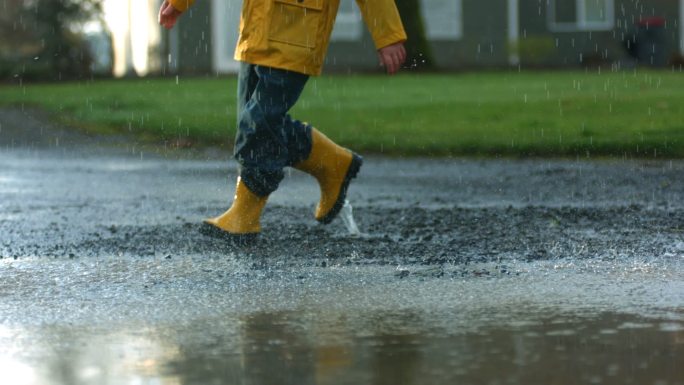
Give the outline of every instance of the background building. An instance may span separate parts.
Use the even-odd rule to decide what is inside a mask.
[[[423,19],[437,69],[495,68],[520,65],[524,67],[632,66],[637,65],[662,66],[682,64],[684,44],[684,0],[493,0],[485,2],[474,0],[421,0]],[[131,20],[129,32],[114,32],[118,74],[126,73],[121,67],[134,67],[139,74],[163,71],[190,73],[231,73],[237,71],[237,64],[232,58],[237,35],[241,1],[229,0],[199,0],[173,31],[156,33],[156,10],[161,0],[150,0],[143,8],[138,1],[133,11],[130,0],[106,0],[116,3],[117,21],[127,17]],[[326,63],[326,72],[370,71],[377,68],[377,59],[372,41],[353,0],[342,0]],[[122,9],[121,3],[128,3],[128,16]],[[121,44],[121,40],[129,41],[131,48]],[[420,67],[419,59],[413,64]]]
[[[103,14],[105,23],[111,35],[113,55],[113,71],[116,76],[135,75],[143,76],[149,73],[157,73],[161,71],[166,49],[163,38],[166,34],[159,25],[157,21],[157,13],[162,0],[103,0]]]

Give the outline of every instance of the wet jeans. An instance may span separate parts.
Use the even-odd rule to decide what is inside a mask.
[[[238,129],[235,146],[234,155],[240,166],[240,176],[250,191],[260,196],[266,196],[276,190],[284,175],[283,169],[305,160],[310,154],[312,142],[310,126],[292,118],[288,113],[300,96],[308,79],[307,75],[289,71],[245,63],[241,63],[238,81]]]

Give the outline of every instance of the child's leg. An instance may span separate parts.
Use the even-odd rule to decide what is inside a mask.
[[[240,69],[238,74],[237,95],[237,122],[239,125],[240,113],[244,110],[245,106],[254,93],[258,80],[258,78],[255,69],[255,65],[243,62],[240,62]]]
[[[242,166],[241,175],[238,179],[234,199],[230,208],[220,216],[206,219],[202,228],[204,234],[241,244],[253,241],[261,229],[260,222],[261,213],[266,204],[267,196],[276,189],[282,178],[282,168],[304,159],[309,154],[311,147],[311,129],[300,123],[291,119],[287,113],[299,96],[306,82],[306,76],[265,68],[245,63],[241,67],[238,80],[238,130],[235,153]]]
[[[284,175],[283,168],[299,162],[306,158],[311,150],[311,128],[301,122],[291,119],[288,113],[300,96],[309,77],[295,72],[255,65],[243,64],[238,87],[238,130],[235,147],[235,157],[241,166],[241,177],[246,186],[258,196],[267,196],[277,188]]]

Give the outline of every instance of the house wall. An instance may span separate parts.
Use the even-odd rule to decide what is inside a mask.
[[[679,43],[680,61],[684,55],[684,0],[680,0],[680,4],[679,21],[678,19],[679,27]]]
[[[637,30],[636,23],[643,18],[655,16],[666,18],[666,25],[662,35],[664,39],[664,56],[667,61],[676,51],[676,44],[679,40],[679,33],[676,27],[679,7],[676,1],[668,0],[651,0],[638,2],[633,0],[615,0],[615,21],[613,29],[606,31],[574,31],[558,32],[550,31],[547,15],[548,1],[532,0],[520,0],[520,26],[521,30],[519,47],[522,66],[572,66],[609,64],[617,62],[630,64],[634,63],[624,47],[624,41]]]
[[[211,6],[211,2],[207,1],[197,1],[179,21],[177,27],[172,30],[169,39],[169,48],[173,63],[176,70],[183,73],[187,73],[200,74],[213,72],[212,51]]]
[[[679,40],[680,61],[684,55],[684,0],[680,0],[680,8],[678,24],[679,23]]]
[[[211,3],[212,55],[212,67],[214,71],[221,73],[237,73],[241,64],[234,59],[234,53],[239,33],[239,25],[241,9],[241,3],[236,1],[216,0],[212,0]]]
[[[360,41],[340,41],[332,40],[324,63],[324,72],[334,72],[341,73],[353,71],[371,71],[378,67],[378,59],[372,38],[364,26]]]
[[[463,30],[462,37],[455,41],[433,40],[431,46],[438,66],[444,68],[484,67],[503,66],[508,63],[508,17],[506,0],[491,0],[487,2],[487,6],[483,6],[483,2],[478,0],[462,0],[462,26]]]
[[[498,67],[505,66],[508,62],[509,56],[508,45],[508,26],[507,0],[492,0],[493,6],[483,7],[479,0],[461,0],[460,38],[430,38],[432,54],[438,68],[451,69],[470,67]],[[325,71],[339,72],[371,70],[377,67],[378,61],[374,45],[364,24],[361,42],[349,41],[332,41],[327,55]],[[424,3],[429,7],[429,0]]]
[[[665,62],[684,50],[684,27],[679,21],[684,0],[614,0],[614,24],[611,29],[602,31],[551,30],[547,15],[549,2],[574,0],[491,0],[485,3],[480,0],[450,0],[460,4],[461,23],[458,37],[445,38],[431,37],[432,52],[439,69],[506,67],[519,60],[521,67],[575,67],[589,65],[610,65],[614,64],[631,66],[635,63],[624,48],[624,41],[636,31],[636,23],[642,18],[654,16],[666,18],[666,25],[662,32]],[[211,1],[197,2],[188,15],[181,20],[174,39],[172,35],[168,45],[180,72],[207,73],[214,71],[231,71],[228,67],[220,68],[212,54],[212,34],[221,34],[222,29],[215,26],[212,33]],[[349,34],[352,38],[333,39],[327,55],[324,70],[330,72],[375,71],[379,65],[373,42],[365,26],[360,20],[358,26],[362,32]],[[508,5],[517,3],[519,7],[518,45],[509,42],[511,36]],[[422,0],[427,8],[433,2],[444,0]],[[222,28],[236,28],[230,24]],[[226,45],[226,41],[220,40],[219,44]]]

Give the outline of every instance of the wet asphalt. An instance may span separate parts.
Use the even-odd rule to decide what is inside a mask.
[[[239,247],[199,234],[201,219],[221,213],[231,202],[237,170],[226,149],[178,150],[138,144],[126,137],[94,137],[49,123],[39,112],[1,109],[0,118],[0,369],[15,368],[25,384],[135,383],[131,378],[153,378],[164,383],[351,383],[371,374],[391,380],[397,369],[390,361],[372,370],[362,364],[366,339],[391,335],[423,353],[403,357],[407,347],[380,341],[378,345],[417,368],[416,384],[495,377],[496,370],[475,371],[471,362],[509,362],[510,356],[491,354],[486,337],[473,347],[470,360],[445,362],[437,357],[450,348],[435,341],[441,338],[463,345],[457,336],[504,333],[508,339],[534,333],[554,340],[588,338],[581,330],[595,330],[598,340],[621,330],[644,330],[657,336],[643,341],[669,341],[665,362],[656,358],[643,378],[654,382],[660,372],[666,383],[684,384],[684,375],[668,364],[684,357],[684,164],[683,160],[614,158],[610,159],[395,159],[369,155],[359,177],[351,186],[349,197],[362,236],[351,236],[340,219],[325,227],[312,219],[318,192],[314,179],[293,169],[267,204],[262,221],[263,232],[255,245]],[[307,353],[299,357],[302,347],[316,351],[333,345],[347,346],[348,375],[311,376],[326,366]],[[135,365],[120,367],[111,356],[117,349],[142,351],[139,360],[154,359],[157,364],[149,374]],[[108,355],[94,363],[81,361],[90,355],[81,340],[100,339]],[[207,362],[228,362],[250,350],[251,368],[239,359],[228,373],[201,368]],[[262,369],[275,364],[292,377],[269,377]],[[287,366],[287,353],[309,363],[303,368]],[[268,356],[273,342],[298,347]],[[60,359],[67,350],[82,358],[44,364]],[[194,353],[168,358],[178,348]],[[543,371],[530,360],[526,369]],[[595,377],[589,376],[578,383],[595,383]],[[620,374],[614,383],[630,383]],[[451,376],[433,370],[447,367]],[[255,326],[262,334],[250,339]],[[74,372],[63,379],[54,373]],[[626,358],[618,365],[634,364]]]

